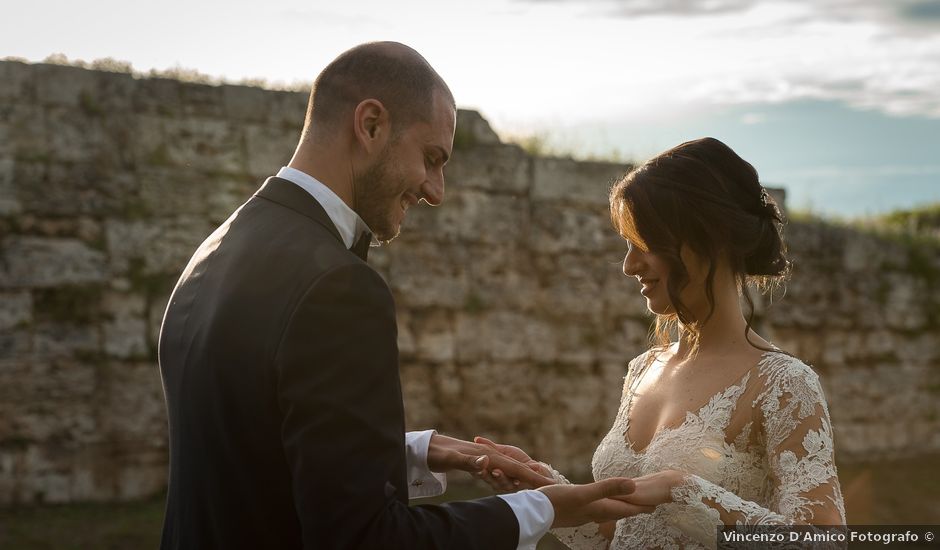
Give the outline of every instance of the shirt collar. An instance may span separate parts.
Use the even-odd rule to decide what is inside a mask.
[[[373,233],[357,213],[353,210],[338,196],[328,187],[310,175],[291,167],[285,166],[278,171],[277,177],[292,182],[306,191],[319,202],[338,231],[347,248],[351,248],[362,233]]]

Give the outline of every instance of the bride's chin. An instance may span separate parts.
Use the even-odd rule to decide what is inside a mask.
[[[648,310],[653,313],[657,315],[668,315],[674,312],[672,307],[668,305],[663,306],[663,305],[655,303],[648,301],[647,306]]]

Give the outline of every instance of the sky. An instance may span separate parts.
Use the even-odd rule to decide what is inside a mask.
[[[468,3],[417,0],[328,2],[280,0],[164,1],[98,0],[88,2],[33,0],[6,5],[0,25],[0,55],[39,61],[55,53],[87,61],[108,57],[130,62],[137,71],[182,67],[229,79],[262,78],[279,85],[310,81],[331,59],[349,47],[371,40],[400,40],[421,52],[449,83],[461,107],[478,109],[503,137],[540,135],[559,150],[640,161],[685,140],[709,135],[723,140],[757,168],[766,185],[786,188],[789,206],[827,215],[860,216],[940,201],[940,0],[478,0]]]

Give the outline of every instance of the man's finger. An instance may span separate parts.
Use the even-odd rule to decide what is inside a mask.
[[[450,454],[448,462],[451,464],[453,469],[463,470],[472,474],[478,474],[488,466],[489,458],[485,455],[467,455],[453,450]]]

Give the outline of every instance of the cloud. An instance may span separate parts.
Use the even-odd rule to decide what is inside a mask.
[[[686,16],[709,15],[745,11],[755,4],[758,0],[586,0],[521,0],[524,2],[542,4],[580,4],[604,14],[625,17],[660,16]]]
[[[722,15],[746,12],[760,6],[780,4],[798,5],[813,9],[816,16],[831,20],[854,21],[865,20],[888,23],[940,24],[940,0],[792,0],[785,2],[778,0],[518,0],[529,4],[561,4],[578,5],[597,13],[631,18],[649,16],[689,16]]]
[[[910,2],[906,3],[899,8],[899,14],[906,18],[918,21],[940,21],[940,1],[934,0],[926,1]]]
[[[650,62],[636,56],[630,59],[644,83],[670,104],[714,105],[771,104],[803,100],[836,100],[859,109],[880,111],[894,115],[940,117],[940,0],[716,0],[700,2],[689,0],[521,0],[577,9],[599,16],[614,14],[624,17],[603,20],[608,29],[617,24],[624,35],[636,36]]]
[[[281,11],[280,16],[284,21],[301,22],[305,24],[324,25],[334,25],[353,28],[358,26],[367,25],[376,25],[381,22],[373,16],[360,13],[344,13],[337,11],[330,11],[312,8],[303,8],[291,7]]]
[[[767,116],[764,113],[750,112],[742,115],[740,120],[742,124],[747,125],[755,125],[763,123],[767,120]]]

